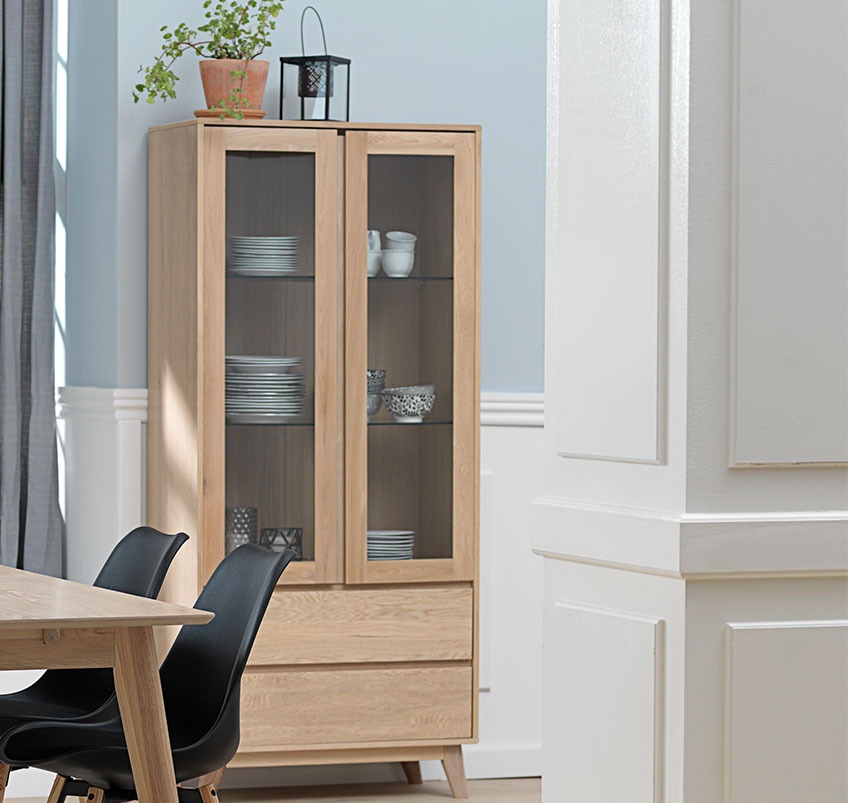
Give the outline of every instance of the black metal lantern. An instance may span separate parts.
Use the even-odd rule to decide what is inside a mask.
[[[350,59],[328,55],[323,23],[316,9],[308,5],[302,13],[301,22],[302,57],[281,57],[280,106],[280,119],[304,120],[349,121],[350,83]],[[303,32],[304,17],[310,9],[318,17],[324,44],[324,55],[306,56]],[[297,68],[286,71],[286,65]]]

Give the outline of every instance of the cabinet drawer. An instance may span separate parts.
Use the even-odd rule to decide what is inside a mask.
[[[273,596],[252,652],[250,662],[254,666],[301,664],[400,662],[455,660],[470,660],[472,656],[473,596],[471,587],[460,586],[455,588],[355,589],[293,591],[278,589]]]
[[[448,667],[314,671],[251,672],[245,675],[242,683],[240,752],[302,749],[312,745],[339,745],[352,743],[467,738],[472,734],[472,668]]]

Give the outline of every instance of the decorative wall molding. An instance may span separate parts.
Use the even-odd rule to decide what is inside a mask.
[[[580,727],[553,733],[545,731],[546,748],[554,755],[570,757],[567,774],[561,766],[549,768],[560,799],[578,801],[619,799],[623,789],[632,803],[663,803],[664,784],[666,668],[665,620],[624,611],[576,603],[561,598],[548,613],[554,643],[550,656],[546,655],[545,702],[555,721],[580,722]],[[609,729],[612,712],[623,727]]]
[[[845,757],[848,753],[848,648],[848,620],[729,623],[725,630],[725,662],[724,803],[739,803],[750,800],[848,800],[848,776],[845,772]]]
[[[671,87],[672,61],[670,0],[629,3],[627,8],[608,0],[582,0],[567,4],[549,2],[548,76],[547,237],[546,331],[548,374],[554,382],[547,390],[557,406],[569,413],[558,418],[553,445],[562,458],[664,466],[667,459],[667,433],[671,142]],[[573,143],[592,142],[577,158]],[[608,90],[619,103],[598,102]],[[591,135],[578,121],[593,119]],[[622,137],[623,128],[640,132],[638,136]],[[571,143],[560,153],[562,141]]]
[[[481,426],[522,427],[543,427],[545,408],[544,393],[489,393],[483,392],[481,396]]]
[[[57,417],[64,419],[82,416],[104,420],[126,420],[147,421],[147,389],[111,389],[87,387],[61,387],[58,392]],[[544,393],[517,393],[483,392],[481,396],[481,426],[544,427]]]
[[[77,387],[68,386],[59,388],[57,402],[57,417],[61,419],[78,418],[82,417],[104,421],[128,421],[147,422],[148,389]]]
[[[786,0],[777,16],[771,0],[732,0],[732,38],[730,233],[729,467],[815,467],[848,465],[848,340],[846,334],[845,216],[848,211],[844,132],[848,106],[846,102],[845,3]],[[786,51],[811,44],[803,58]],[[767,94],[761,90],[766,79],[770,88]]]
[[[552,558],[675,577],[719,579],[730,576],[804,576],[848,573],[848,511],[824,511],[746,512],[723,514],[680,513],[597,504],[559,498],[538,498],[533,503],[536,515],[533,548],[536,553]]]

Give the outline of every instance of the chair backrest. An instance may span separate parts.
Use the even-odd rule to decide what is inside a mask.
[[[154,599],[158,595],[173,559],[188,537],[185,533],[165,534],[151,527],[141,526],[128,533],[116,544],[94,582],[95,586]],[[68,701],[93,713],[112,701],[114,709],[114,682],[112,669],[78,669],[74,670],[48,670],[29,688],[28,695],[38,700],[56,702]]]
[[[92,585],[144,597],[155,598],[160,591],[168,570],[175,555],[188,538],[187,534],[181,532],[174,535],[165,534],[149,526],[139,526],[123,537],[114,548]]]
[[[214,612],[215,618],[207,625],[183,627],[162,666],[160,674],[171,740],[178,777],[201,767],[200,774],[225,765],[236,751],[239,739],[238,704],[241,678],[262,619],[280,575],[295,555],[291,550],[275,553],[248,543],[231,552],[217,568],[197,600],[196,608]],[[187,761],[192,770],[180,771]],[[181,750],[192,755],[179,756]]]

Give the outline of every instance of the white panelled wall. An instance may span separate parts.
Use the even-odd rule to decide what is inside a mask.
[[[542,562],[530,549],[531,502],[542,482],[544,404],[542,394],[492,394],[483,395],[481,414],[481,612],[480,743],[464,748],[468,778],[541,775],[542,683]],[[59,414],[65,429],[68,578],[90,583],[118,538],[144,520],[145,472],[146,389],[63,388],[60,394]],[[228,787],[403,780],[400,766],[359,765],[230,771],[224,782]],[[50,787],[50,776],[35,769],[12,774],[9,798],[46,795]],[[26,684],[34,673],[4,673],[0,693]],[[423,762],[424,777],[443,778],[440,762]]]
[[[549,49],[545,480],[534,514],[534,547],[545,559],[544,642],[544,803],[844,803],[848,796],[848,129],[848,0],[549,0]]]

